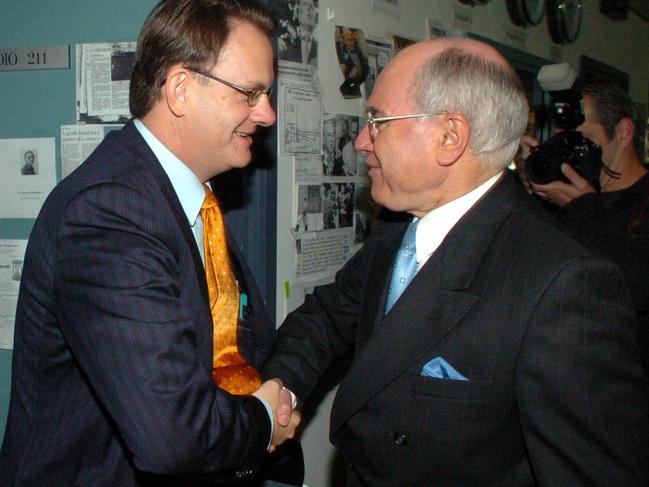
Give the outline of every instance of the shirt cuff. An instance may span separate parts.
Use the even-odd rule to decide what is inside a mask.
[[[270,404],[264,399],[257,396],[253,396],[255,397],[262,402],[267,412],[270,422],[271,427],[270,436],[267,447],[267,450],[269,450],[272,444],[272,440],[274,432],[274,419],[272,410]]]
[[[292,402],[292,407],[294,411],[297,407],[298,402],[297,399],[296,395],[289,389],[288,389],[285,387],[282,388],[286,390],[290,393]]]

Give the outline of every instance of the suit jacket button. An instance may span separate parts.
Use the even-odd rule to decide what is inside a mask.
[[[235,475],[237,479],[241,479],[246,478],[252,476],[253,472],[252,468],[247,470],[240,471],[236,471]]]
[[[406,434],[396,432],[393,434],[394,444],[400,447],[404,447],[407,446],[407,442],[408,438]]]

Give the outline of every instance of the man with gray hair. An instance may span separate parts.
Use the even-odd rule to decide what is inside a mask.
[[[527,121],[527,102],[514,70],[494,48],[468,39],[439,39],[413,45],[399,53],[381,74],[369,100],[368,123],[356,140],[356,148],[367,155],[372,198],[386,209],[363,248],[339,271],[333,284],[319,287],[281,326],[276,348],[262,374],[266,378],[278,377],[301,401],[307,398],[326,369],[347,352],[354,357],[333,403],[329,436],[347,461],[348,485],[559,486],[633,486],[647,483],[647,395],[635,336],[636,325],[629,293],[619,269],[571,240],[546,218],[546,214],[505,169],[515,152]]]

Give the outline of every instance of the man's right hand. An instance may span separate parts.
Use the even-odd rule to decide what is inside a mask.
[[[520,142],[520,155],[523,160],[527,159],[527,158],[535,147],[536,147],[540,144],[538,140],[532,136],[526,135],[522,135]]]
[[[269,452],[273,452],[276,447],[295,436],[295,432],[301,421],[301,414],[293,409],[291,393],[283,388],[281,380],[277,379],[272,379],[263,383],[252,395],[259,398],[266,400],[271,407],[274,414],[274,421],[273,436]]]
[[[588,193],[595,193],[596,191],[594,187],[567,163],[563,163],[560,168],[563,174],[569,182],[567,183],[559,180],[543,185],[531,183],[530,186],[533,192],[543,199],[561,207],[569,203],[575,199]]]

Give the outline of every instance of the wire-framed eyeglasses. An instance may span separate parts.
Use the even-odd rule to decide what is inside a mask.
[[[383,123],[395,120],[399,120],[416,118],[431,117],[441,115],[448,115],[448,112],[442,111],[435,113],[423,113],[393,116],[379,117],[375,117],[373,110],[368,110],[366,113],[368,128],[371,142],[374,143],[375,139],[378,134],[378,126]]]
[[[247,104],[252,107],[257,105],[262,95],[266,95],[270,98],[272,94],[272,87],[265,90],[258,88],[246,88],[211,74],[198,68],[192,67],[187,67],[188,70],[221,83],[241,93],[246,96]]]

